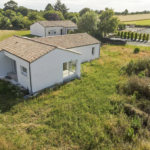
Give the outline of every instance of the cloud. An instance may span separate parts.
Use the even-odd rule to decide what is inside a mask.
[[[111,0],[76,0],[62,0],[62,3],[65,3],[70,10],[69,11],[77,12],[81,10],[82,8],[87,7],[88,7],[94,10],[103,10],[107,7],[109,8],[113,8],[115,12],[116,11],[121,12],[128,8],[129,12],[136,11],[140,11],[149,10],[150,2],[150,1],[146,0]],[[24,6],[31,9],[44,10],[44,9],[48,3],[55,4],[56,2],[56,0],[50,0],[52,1],[46,0],[15,0],[18,4],[20,6]],[[9,0],[0,0],[0,8],[2,8],[4,7],[4,3],[5,3]]]

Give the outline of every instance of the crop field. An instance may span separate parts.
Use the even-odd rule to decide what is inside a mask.
[[[126,24],[133,24],[137,25],[150,26],[150,20],[143,20],[139,21],[135,21],[123,22]]]
[[[38,96],[25,101],[18,93],[14,87],[11,87],[9,83],[0,80],[0,149],[5,150],[5,149],[10,150],[63,150],[109,150],[107,149],[116,150],[125,149],[132,150],[150,150],[150,133],[149,128],[144,124],[143,126],[141,119],[133,115],[133,116],[125,112],[124,107],[125,104],[131,104],[132,106],[137,108],[144,105],[150,105],[148,100],[142,99],[136,99],[135,95],[120,94],[118,91],[118,85],[125,83],[128,79],[128,75],[122,73],[122,67],[128,64],[132,60],[137,60],[146,56],[150,56],[150,47],[140,47],[141,51],[137,54],[133,53],[135,46],[116,46],[106,45],[101,48],[101,56],[99,59],[86,63],[82,64],[81,68],[82,76],[80,80],[77,79],[54,89],[47,89]]]
[[[1,41],[8,38],[9,37],[13,36],[14,35],[25,36],[29,37],[33,37],[35,36],[31,35],[29,30],[25,31],[21,31],[11,30],[0,30],[0,41]]]
[[[120,16],[122,15],[118,16],[117,16],[120,20],[122,22],[130,22],[135,21],[133,22],[137,21],[148,20],[150,20],[150,14],[141,14],[139,15],[126,15]]]

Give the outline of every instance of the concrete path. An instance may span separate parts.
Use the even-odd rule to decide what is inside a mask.
[[[143,46],[150,47],[150,41],[148,42],[143,42],[131,41],[127,41],[127,45],[132,45],[139,46]]]

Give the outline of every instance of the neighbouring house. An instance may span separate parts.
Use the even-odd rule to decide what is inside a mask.
[[[57,36],[52,37],[38,38],[33,38],[37,41],[46,43],[52,45],[58,46],[63,48],[73,50],[71,51],[76,51],[82,54],[81,57],[81,63],[93,60],[100,57],[100,50],[101,42],[96,39],[90,35],[86,33],[81,33],[77,34],[72,34]]]
[[[40,36],[43,37],[52,36],[63,35],[68,34],[69,29],[70,30],[75,31],[73,30],[77,29],[77,25],[71,21],[67,20],[65,21],[39,21],[30,26],[30,31],[32,35]]]
[[[81,62],[89,61],[100,57],[100,42],[91,36],[86,33],[81,34],[76,34],[60,36],[55,37],[51,38],[32,38],[34,39],[24,37],[16,36],[11,37],[1,42],[0,43],[0,76],[3,77],[8,76],[10,77],[24,87],[29,89],[30,92],[33,93],[54,85],[58,83],[62,83],[71,79],[80,78],[80,70]]]

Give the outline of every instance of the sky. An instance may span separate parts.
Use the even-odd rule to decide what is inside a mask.
[[[114,9],[115,12],[121,12],[128,8],[129,12],[134,12],[139,11],[150,10],[150,0],[61,0],[62,3],[66,4],[66,5],[69,9],[70,12],[78,12],[83,8],[87,7],[94,10],[104,10],[106,7]],[[53,5],[56,3],[56,0],[13,0],[18,3],[18,6],[22,6],[26,7],[30,9],[40,10],[44,10],[47,4],[50,3]],[[0,0],[0,8],[2,8],[4,7],[4,3],[5,3],[9,0]]]

